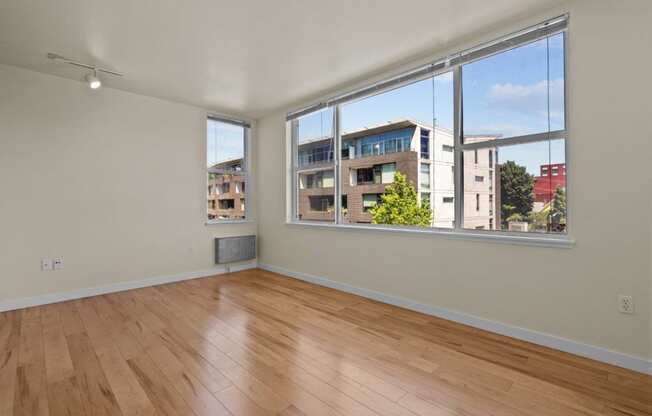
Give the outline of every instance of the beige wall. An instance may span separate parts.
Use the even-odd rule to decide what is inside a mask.
[[[556,249],[447,239],[436,236],[351,230],[337,230],[285,225],[284,110],[259,120],[258,153],[265,155],[258,164],[260,212],[259,225],[261,243],[259,260],[264,263],[406,298],[642,357],[652,357],[650,330],[651,302],[650,163],[652,136],[652,119],[649,106],[651,65],[649,23],[652,19],[652,3],[643,0],[618,2],[597,0],[573,2],[544,16],[531,17],[475,40],[481,41],[565,11],[571,12],[568,47],[569,65],[567,70],[570,138],[569,151],[569,220],[572,236],[577,242],[573,249]],[[636,315],[624,315],[617,312],[617,294],[633,294],[636,305]],[[454,45],[453,50],[470,45]]]
[[[12,67],[0,65],[0,265],[0,301],[140,279],[213,269],[213,237],[238,233],[256,233],[256,223],[234,225],[204,225],[206,212],[205,141],[205,110],[107,88],[91,92],[85,84]],[[64,270],[40,272],[40,258],[58,256],[64,257]]]

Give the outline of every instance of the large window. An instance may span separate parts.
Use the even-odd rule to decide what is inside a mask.
[[[395,227],[415,227],[480,232],[565,234],[567,230],[566,200],[567,196],[565,151],[567,144],[565,108],[565,38],[566,16],[524,30],[513,35],[458,54],[365,89],[331,99],[315,107],[287,115],[292,132],[292,221],[323,221],[338,224],[371,224]],[[333,178],[329,186],[324,185],[326,177]]]
[[[246,193],[248,177],[247,144],[248,123],[210,117],[207,120],[207,156],[208,200],[207,221],[212,222],[235,220],[244,220],[246,216],[245,201],[247,197]]]

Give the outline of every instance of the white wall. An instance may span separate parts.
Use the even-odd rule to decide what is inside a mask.
[[[146,278],[213,269],[213,237],[256,232],[256,223],[234,225],[204,225],[206,211],[205,146],[206,113],[202,109],[106,88],[92,92],[85,84],[0,64],[0,265],[0,302],[38,295],[130,281]],[[40,258],[57,256],[64,257],[64,270],[41,273]]]
[[[294,271],[323,277],[334,281],[410,299],[421,303],[450,309],[640,357],[652,357],[650,330],[651,308],[650,158],[652,147],[651,87],[650,22],[652,18],[652,3],[645,1],[614,2],[606,0],[572,2],[543,16],[532,17],[476,39],[477,43],[566,11],[570,12],[567,77],[570,142],[567,160],[569,167],[569,220],[576,246],[571,249],[545,248],[448,239],[436,236],[368,231],[323,229],[285,225],[284,110],[259,120],[258,154],[266,155],[258,163],[258,178],[261,183],[259,208],[260,262]],[[617,294],[633,294],[637,309],[635,315],[624,315],[617,312]],[[451,51],[457,50],[471,44],[451,45]],[[433,51],[433,57],[442,56],[445,51]]]

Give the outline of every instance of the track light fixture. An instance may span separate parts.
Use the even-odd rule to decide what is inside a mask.
[[[101,87],[102,83],[98,76],[98,72],[100,72],[116,76],[123,76],[123,74],[119,72],[98,67],[94,65],[87,64],[72,60],[69,59],[57,54],[53,53],[48,53],[47,56],[50,60],[55,60],[71,65],[92,70],[92,73],[87,74],[84,79],[88,82],[90,89],[97,89]]]
[[[87,74],[85,78],[88,83],[90,88],[92,89],[96,89],[100,88],[102,84],[101,81],[97,75],[97,71],[95,70],[91,73]]]

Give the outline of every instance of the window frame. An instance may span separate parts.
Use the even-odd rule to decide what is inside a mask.
[[[314,105],[288,114],[286,138],[292,158],[286,158],[286,162],[290,163],[288,170],[288,183],[293,184],[287,189],[291,194],[287,199],[288,203],[286,221],[288,225],[379,231],[402,232],[440,235],[456,239],[489,240],[505,243],[512,243],[546,247],[567,248],[574,247],[575,241],[571,237],[571,218],[572,194],[569,190],[570,186],[568,165],[570,141],[568,109],[568,15],[566,14],[504,37],[499,40],[487,42],[478,47],[438,60],[447,62],[444,66],[416,76],[411,75],[420,71],[417,69],[319,103]],[[353,224],[343,223],[341,216],[342,181],[340,169],[342,157],[340,149],[342,140],[339,123],[342,106],[399,88],[450,72],[453,77],[453,106],[454,126],[453,130],[454,176],[455,190],[453,198],[455,217],[453,228],[401,226],[382,224]],[[524,135],[492,141],[469,143],[463,143],[462,104],[462,67],[466,64],[540,40],[552,37],[563,32],[564,108],[564,129]],[[566,210],[567,225],[564,232],[552,233],[521,232],[502,230],[480,230],[464,228],[464,151],[492,148],[545,141],[551,141],[558,139],[564,139],[567,205]],[[335,181],[335,216],[333,221],[317,222],[299,220],[297,216],[297,204],[298,190],[294,184],[296,177],[294,170],[296,162],[295,121],[304,116],[331,109],[333,116],[333,142],[334,156],[333,165]],[[538,37],[519,42],[509,42],[534,28],[542,28],[550,24],[555,24],[561,19],[564,23],[562,28]],[[489,53],[478,57],[473,57],[474,52],[483,48],[495,49]],[[505,40],[508,46],[498,49],[493,47]],[[459,57],[467,52],[473,59],[461,60]],[[496,168],[496,157],[492,157],[492,166]],[[380,88],[385,83],[391,85]],[[392,82],[397,78],[400,82]],[[365,93],[358,93],[361,89]],[[419,137],[419,150],[421,145]]]
[[[209,219],[206,211],[204,214],[204,225],[230,224],[247,223],[253,222],[251,206],[251,146],[251,132],[252,126],[250,121],[218,115],[213,113],[207,113],[204,118],[206,127],[209,120],[238,126],[243,128],[243,157],[242,170],[238,173],[244,176],[244,193],[240,187],[240,192],[234,199],[234,204],[236,199],[245,199],[244,210],[244,218],[240,219]],[[206,129],[204,136],[204,158],[208,151],[208,133]],[[205,183],[204,190],[208,190],[209,180],[206,167],[204,174],[205,178]]]

